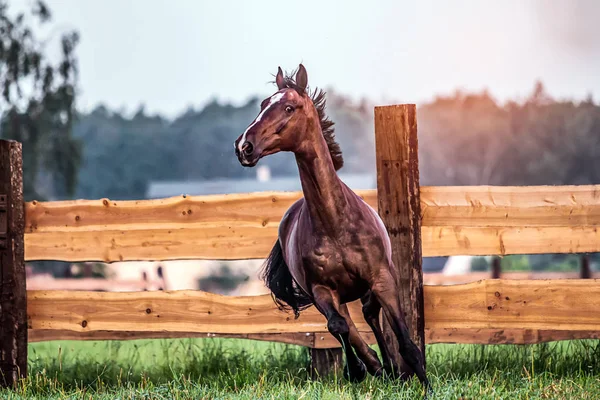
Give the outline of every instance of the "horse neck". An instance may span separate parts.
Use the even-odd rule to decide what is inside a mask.
[[[303,192],[309,215],[315,227],[322,228],[327,232],[333,234],[343,220],[345,211],[348,203],[344,189],[344,185],[337,175],[325,140],[318,122],[310,121],[307,136],[308,140],[304,143],[302,151],[295,152]]]

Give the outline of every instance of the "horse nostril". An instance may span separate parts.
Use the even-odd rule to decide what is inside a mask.
[[[247,142],[246,141],[242,147],[242,149],[243,153],[247,156],[252,154],[253,150],[253,146],[251,143]]]

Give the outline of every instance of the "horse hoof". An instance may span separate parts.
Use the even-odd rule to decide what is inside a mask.
[[[433,395],[434,393],[433,387],[431,385],[428,379],[426,378],[424,383],[423,384],[425,388],[425,397],[423,398],[427,398],[429,394],[430,395]]]
[[[347,364],[344,370],[344,378],[349,381],[355,383],[359,383],[365,380],[367,372],[365,365],[362,361],[358,360],[357,364],[351,367]],[[350,368],[350,374],[347,373]]]
[[[429,397],[434,395],[434,393],[432,389],[428,389],[425,393],[423,397],[423,400],[427,400],[433,397]]]
[[[389,379],[394,380],[400,379],[402,376],[398,367],[394,366],[387,365],[385,366],[384,367],[384,376]]]
[[[423,396],[423,400],[427,400],[429,399],[435,394],[432,386],[427,378],[423,379],[425,380],[421,380],[421,384],[423,385],[424,392]]]
[[[385,372],[383,368],[380,368],[372,375],[376,378],[384,378],[385,376]]]

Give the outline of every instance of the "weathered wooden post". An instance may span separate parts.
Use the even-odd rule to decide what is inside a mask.
[[[25,377],[27,373],[27,340],[26,275],[24,261],[24,208],[22,172],[22,148],[20,142],[5,140],[0,140],[0,375],[0,387],[15,387],[21,377]]]
[[[336,370],[341,371],[344,364],[342,348],[336,348],[322,349],[310,348],[311,363],[309,371],[312,378],[324,377]]]
[[[587,254],[582,254],[580,257],[581,270],[580,271],[580,278],[583,279],[591,279],[592,277],[592,273],[590,268],[589,255]]]
[[[375,124],[378,203],[379,212],[387,228],[393,248],[393,260],[398,270],[397,283],[400,289],[399,294],[411,336],[425,356],[423,287],[421,236],[421,219],[416,106],[411,104],[375,107]],[[399,355],[398,346],[391,328],[383,317],[383,325],[385,340],[396,350],[394,353],[405,376],[410,376],[414,373],[404,362]]]
[[[498,257],[493,257],[492,262],[491,275],[491,279],[500,279],[501,273],[501,259]]]

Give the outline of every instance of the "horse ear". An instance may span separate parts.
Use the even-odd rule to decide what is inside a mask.
[[[305,68],[301,63],[299,66],[298,72],[296,74],[296,78],[295,76],[296,83],[300,89],[302,95],[305,92],[308,84],[308,81],[307,72]]]
[[[278,67],[278,72],[276,78],[276,83],[279,90],[283,89],[285,86],[283,71],[282,71],[281,67]]]

